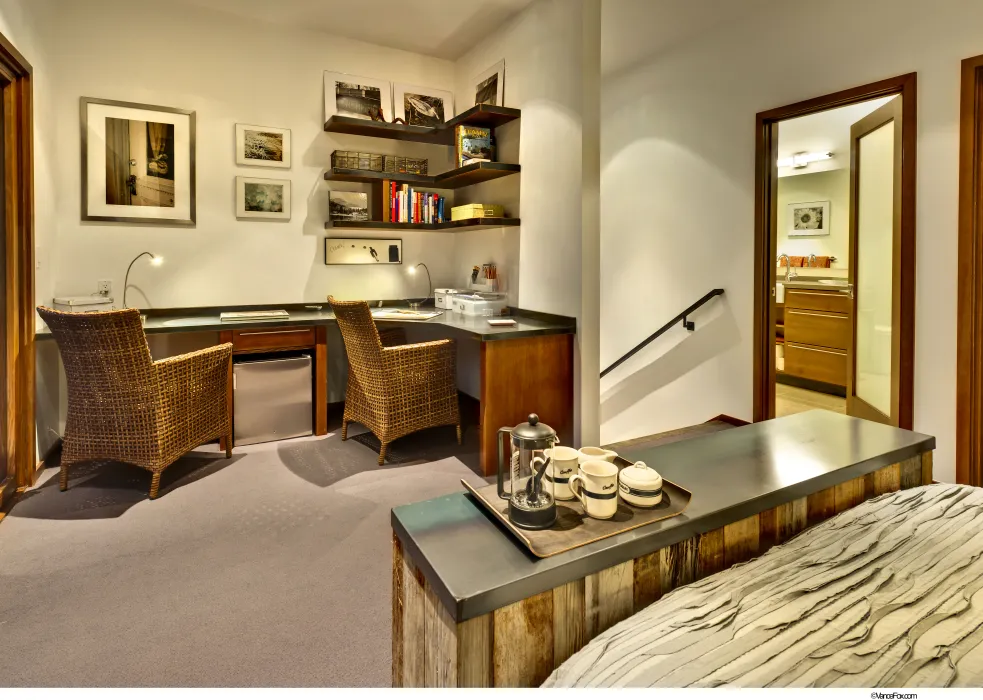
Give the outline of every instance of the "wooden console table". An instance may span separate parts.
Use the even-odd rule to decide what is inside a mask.
[[[754,557],[811,526],[876,495],[931,483],[935,438],[825,411],[813,411],[647,449],[623,451],[628,460],[641,459],[695,494],[685,514],[545,559],[536,559],[499,527],[470,497],[462,493],[393,509],[393,584],[392,684],[398,687],[539,686],[553,670],[595,636],[676,588]]]

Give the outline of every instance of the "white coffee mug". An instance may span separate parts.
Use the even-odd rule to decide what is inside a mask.
[[[569,486],[569,479],[577,473],[579,462],[579,452],[573,448],[565,446],[558,446],[544,451],[550,459],[550,463],[547,467],[544,478],[553,482],[553,492],[556,500],[571,500],[575,498]]]
[[[579,452],[579,462],[582,464],[591,461],[598,461],[596,460],[611,462],[618,456],[616,452],[598,447],[582,447]]]
[[[587,514],[591,517],[598,519],[610,519],[616,514],[618,507],[618,468],[613,464],[606,461],[595,460],[580,464],[579,472],[570,479],[569,487],[571,491],[581,502]]]

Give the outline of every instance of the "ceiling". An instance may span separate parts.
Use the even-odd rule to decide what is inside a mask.
[[[778,145],[779,159],[798,153],[832,152],[834,156],[831,160],[814,163],[803,169],[779,168],[779,175],[805,174],[849,167],[850,133],[851,125],[893,98],[886,97],[780,122]]]
[[[288,28],[319,31],[449,60],[457,59],[482,39],[528,5],[532,0],[202,0],[184,0],[190,4]]]

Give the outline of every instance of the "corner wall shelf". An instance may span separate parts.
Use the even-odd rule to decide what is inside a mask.
[[[342,168],[331,168],[324,173],[324,179],[330,181],[361,182],[371,183],[386,180],[443,189],[455,189],[511,175],[520,172],[520,166],[515,164],[492,162],[478,162],[436,175],[423,175],[404,173],[394,173]]]
[[[359,222],[339,221],[330,221],[325,223],[325,228],[330,230],[338,228],[345,229],[411,230],[477,230],[520,226],[520,218],[503,218],[485,217],[451,221],[435,224],[422,224],[398,222],[364,221]]]
[[[463,124],[475,126],[496,128],[521,117],[519,109],[480,104],[465,111],[437,127],[422,127],[373,121],[336,115],[331,116],[324,124],[324,131],[328,132],[445,145],[454,145],[454,127]]]

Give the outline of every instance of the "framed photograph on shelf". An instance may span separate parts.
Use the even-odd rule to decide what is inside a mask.
[[[331,238],[325,238],[325,265],[380,264],[402,264],[401,247],[402,239]]]
[[[83,97],[80,101],[81,149],[81,220],[183,226],[195,226],[195,112],[168,107]]]
[[[290,168],[291,148],[291,133],[289,129],[241,124],[235,124],[236,153],[237,165],[282,168]]]
[[[816,236],[825,236],[830,235],[830,201],[817,201],[815,202],[793,203],[787,204],[788,232],[789,237]]]
[[[361,192],[340,191],[332,190],[329,194],[329,214],[332,221],[364,222],[369,220],[368,203],[367,193]]]
[[[427,127],[436,127],[454,116],[453,93],[424,87],[400,84],[395,84],[393,90],[394,113],[396,118],[402,119],[409,125]]]
[[[283,179],[272,179],[237,176],[236,181],[236,218],[243,220],[289,220],[291,215],[291,181]]]
[[[504,80],[505,64],[504,59],[497,63],[473,78],[472,83],[475,93],[475,105],[484,104],[499,106],[504,106]]]
[[[391,84],[387,81],[339,73],[324,72],[324,121],[335,115],[374,121],[392,122],[393,116],[392,93]]]

